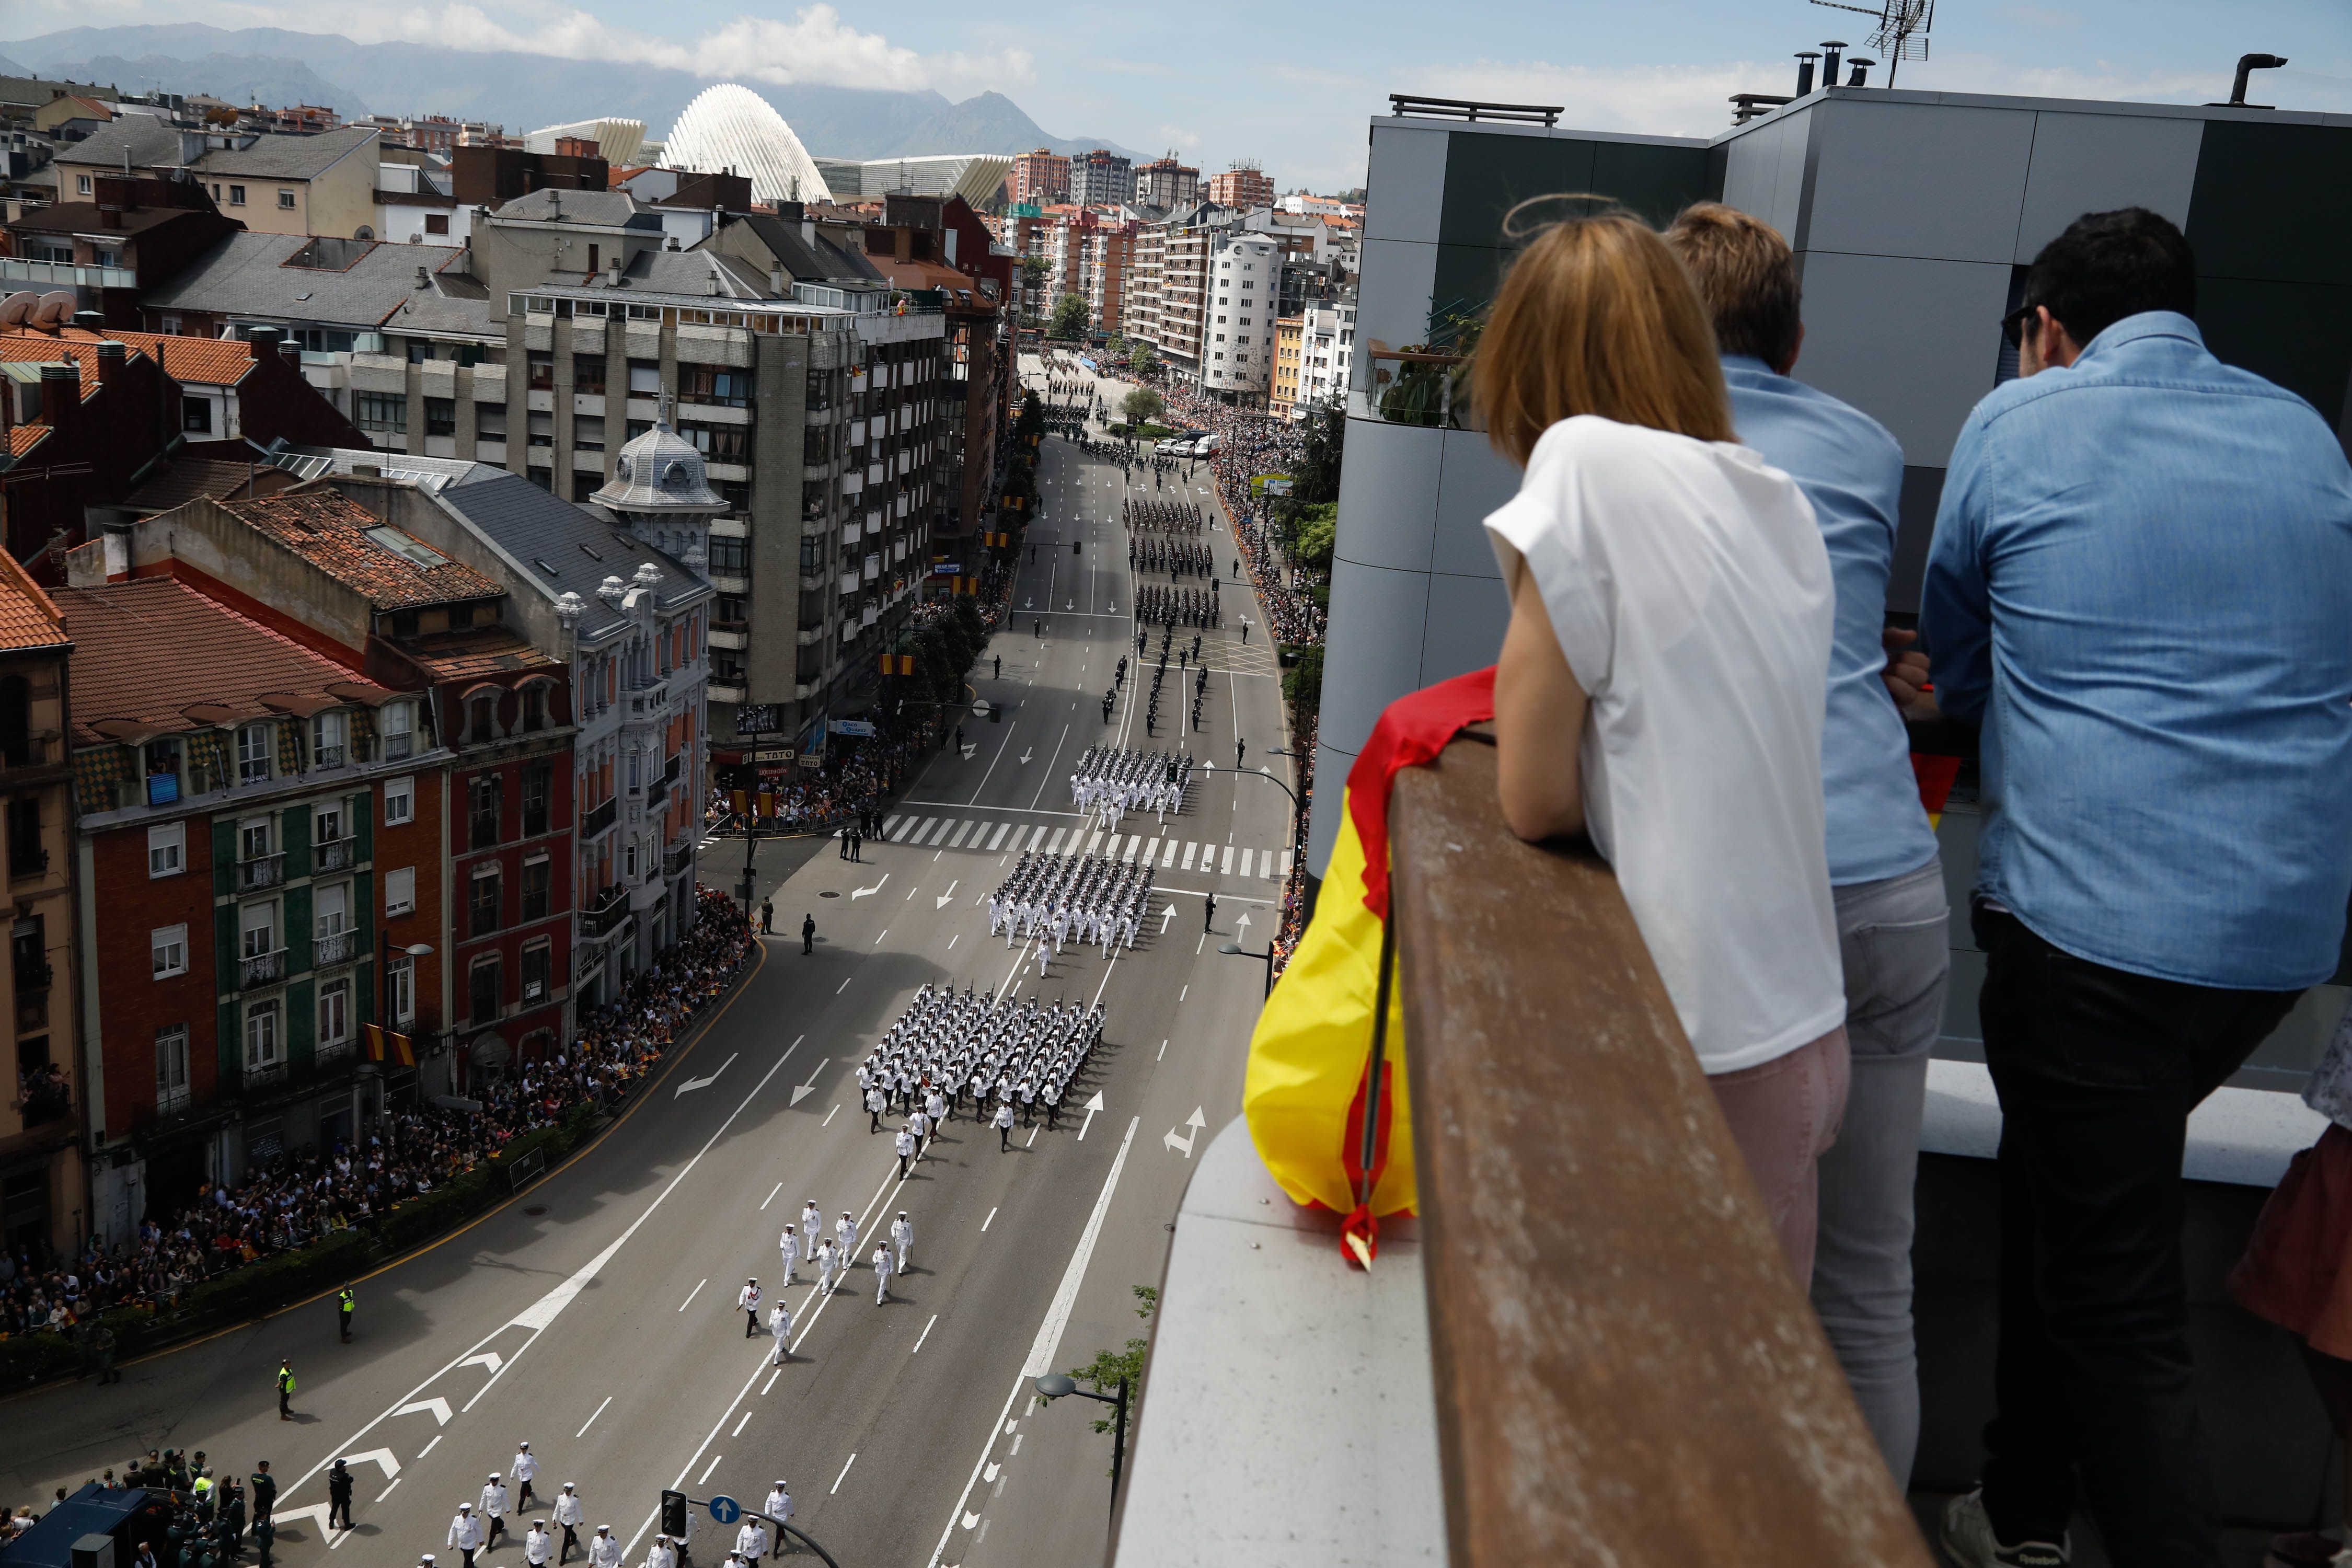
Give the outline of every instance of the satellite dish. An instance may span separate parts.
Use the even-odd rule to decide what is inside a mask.
[[[71,290],[54,290],[41,295],[31,317],[32,323],[40,326],[61,325],[75,313],[78,304],[77,295]]]
[[[40,296],[37,290],[12,291],[0,300],[0,326],[21,325],[28,320],[39,301]]]

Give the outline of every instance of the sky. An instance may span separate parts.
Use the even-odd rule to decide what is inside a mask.
[[[1559,105],[1576,128],[1705,135],[1727,126],[1731,92],[1792,90],[1794,52],[1836,37],[1860,47],[1876,19],[1803,0],[1649,0],[1604,6],[1587,0],[1291,0],[1277,5],[1213,0],[1147,7],[1055,2],[980,7],[962,0],[846,0],[751,12],[724,0],[443,0],[322,9],[306,0],[5,0],[0,32],[19,38],[69,26],[172,22],[341,31],[364,41],[389,38],[685,67],[717,79],[936,89],[958,100],[992,88],[1011,97],[1053,136],[1102,136],[1140,152],[1172,151],[1210,172],[1254,158],[1286,189],[1337,190],[1362,182],[1368,117],[1384,111],[1389,92]],[[2257,75],[2256,102],[2352,114],[2352,5],[2341,0],[2062,0],[2039,5],[1939,0],[1927,59],[1903,62],[1898,87],[2196,103],[2226,98],[2236,57],[2253,50],[2287,56],[2290,68]]]

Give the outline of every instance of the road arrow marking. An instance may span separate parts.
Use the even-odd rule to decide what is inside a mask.
[[[446,1399],[438,1396],[404,1405],[393,1413],[395,1416],[418,1412],[429,1412],[436,1416],[437,1426],[446,1426],[452,1417],[451,1408]]]
[[[1251,917],[1245,910],[1237,919],[1235,926],[1235,936],[1237,945],[1251,921]]]
[[[1106,1109],[1104,1098],[1101,1092],[1097,1090],[1083,1108],[1087,1113],[1078,1136],[1079,1142],[1083,1140],[1095,1114]]]
[[[1162,934],[1166,934],[1172,921],[1174,907],[1171,902],[1164,911],[1163,916]]]
[[[992,1462],[984,1471],[982,1479],[984,1483],[993,1483],[1002,1468],[1000,1463]]]
[[[793,1087],[791,1093],[791,1104],[795,1106],[806,1096],[814,1092],[815,1079],[824,1066],[829,1065],[829,1058],[822,1058],[812,1070],[811,1079],[804,1084]]]
[[[887,881],[888,873],[873,887],[854,889],[851,894],[853,900],[877,893]]]
[[[1205,1127],[1204,1109],[1198,1107],[1184,1125],[1191,1131],[1181,1137],[1172,1129],[1164,1135],[1163,1143],[1168,1149],[1181,1151],[1189,1161],[1193,1151],[1200,1131]]]
[[[365,1452],[343,1456],[346,1466],[356,1466],[373,1462],[381,1467],[387,1480],[394,1479],[399,1475],[400,1466],[393,1450],[389,1448],[380,1448]]]
[[[967,1511],[962,1515],[961,1523],[962,1527],[968,1531],[975,1528],[980,1521],[981,1515],[976,1512]]]
[[[1024,747],[1024,751],[1018,760],[1019,763],[1024,765],[1032,759],[1033,750]]]
[[[457,1368],[478,1364],[485,1367],[495,1376],[503,1363],[503,1358],[497,1352],[488,1351],[457,1363]]]
[[[946,893],[940,896],[936,900],[935,908],[943,909],[950,900],[958,883],[951,880],[950,887]]]
[[[679,1097],[688,1092],[706,1088],[716,1082],[736,1058],[736,1054],[731,1054],[722,1066],[708,1077],[690,1079],[681,1083],[674,1092],[674,1099]]]
[[[283,1539],[286,1527],[290,1523],[310,1521],[321,1540],[333,1532],[329,1530],[326,1523],[331,1505],[320,1504],[295,1510],[277,1509],[272,1511],[271,1520],[279,1539]]]

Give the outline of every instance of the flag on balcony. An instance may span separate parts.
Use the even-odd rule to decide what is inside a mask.
[[[1378,1253],[1378,1217],[1418,1207],[1403,1063],[1403,1012],[1395,984],[1389,917],[1388,805],[1396,773],[1432,762],[1462,728],[1495,716],[1491,667],[1409,695],[1388,706],[1349,772],[1343,795],[1343,818],[1315,915],[1265,1005],[1252,1040],[1243,1102],[1256,1148],[1269,1171],[1295,1201],[1339,1212],[1348,1255],[1367,1265]],[[1384,1026],[1375,1028],[1383,988],[1388,999]],[[1379,1071],[1371,1070],[1376,1035],[1381,1048]]]
[[[379,1024],[370,1023],[363,1026],[365,1047],[370,1061],[379,1063],[391,1062],[403,1067],[414,1067],[415,1063],[412,1040],[408,1035],[386,1030]]]

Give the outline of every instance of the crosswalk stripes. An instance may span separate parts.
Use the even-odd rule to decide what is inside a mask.
[[[987,847],[990,852],[994,852],[1016,825],[1009,822],[998,826],[992,838]]]
[[[906,818],[894,816],[886,820],[883,828],[883,837],[887,840],[894,840],[896,830]]]
[[[880,834],[888,843],[982,853],[1035,851],[1059,855],[1096,854],[1128,864],[1265,881],[1287,880],[1293,868],[1294,851],[1183,840],[1174,836],[1152,837],[1148,831],[1124,834],[1076,826],[1034,826],[1015,821],[992,821],[985,817],[918,816],[912,813],[886,818]]]
[[[953,836],[947,842],[947,847],[951,848],[961,847],[973,826],[982,826],[984,830],[984,825],[978,825],[971,822],[966,822],[959,825]]]

